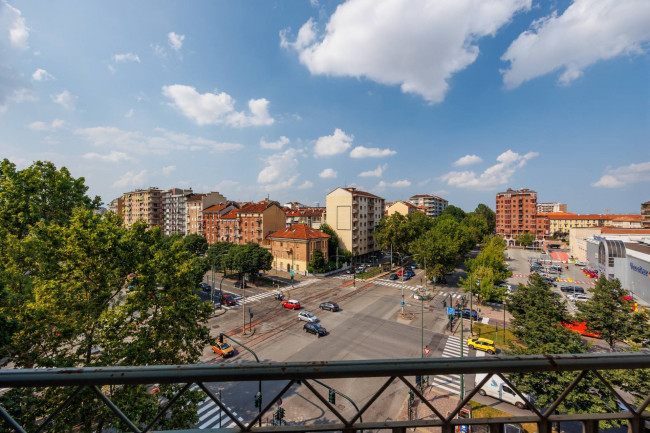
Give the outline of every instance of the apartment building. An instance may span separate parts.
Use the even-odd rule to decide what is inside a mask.
[[[155,187],[151,187],[147,189],[137,190],[123,194],[123,199],[122,214],[125,226],[130,229],[136,221],[140,220],[145,222],[150,227],[161,226],[163,221],[162,200],[162,190]]]
[[[527,232],[535,235],[538,241],[543,240],[548,233],[545,231],[544,214],[537,215],[537,192],[527,189],[523,189],[517,190],[509,189],[505,192],[501,192],[496,195],[496,231],[497,235],[501,236],[511,245],[515,245],[515,239],[519,234]]]
[[[648,201],[641,204],[641,217],[642,227],[645,228],[650,228],[650,201]]]
[[[340,187],[328,193],[326,201],[326,222],[339,236],[342,247],[356,255],[362,256],[379,250],[374,241],[374,230],[384,214],[385,200],[378,196],[349,187],[345,188]]]
[[[420,195],[415,195],[409,198],[409,202],[416,206],[423,206],[426,210],[425,212],[427,216],[436,217],[440,215],[448,205],[448,201],[443,198],[434,195],[418,194]]]
[[[386,204],[386,208],[385,215],[390,216],[395,213],[399,213],[405,216],[407,216],[413,213],[419,212],[418,206],[415,205],[409,202],[401,201],[397,201]]]
[[[227,201],[226,197],[217,192],[206,193],[196,194],[186,199],[186,234],[194,234],[203,235],[202,213],[204,209],[217,204],[225,204]]]
[[[229,202],[225,204],[219,204],[211,206],[203,210],[202,217],[203,233],[208,243],[211,244],[222,241],[227,241],[223,238],[222,225],[227,225],[224,221],[234,222],[233,218],[224,219],[223,217],[233,211],[239,211],[239,205],[233,202]]]
[[[294,224],[290,226],[270,234],[267,238],[270,252],[273,256],[273,268],[279,270],[289,272],[293,270],[296,272],[302,272],[306,271],[312,259],[313,251],[320,250],[323,254],[325,261],[328,261],[328,240],[330,236],[305,224]]]
[[[187,226],[186,201],[193,193],[192,189],[172,188],[162,192],[163,224],[163,233],[168,236],[174,234],[179,234],[183,236],[186,234]]]
[[[567,205],[562,203],[552,202],[554,203],[537,203],[537,213],[550,213],[563,212],[567,212]]]
[[[324,220],[325,208],[323,207],[304,207],[300,208],[285,209],[286,215],[286,226],[288,227],[294,224],[305,224],[315,229],[319,229]]]
[[[109,211],[121,216],[123,211],[123,208],[124,200],[123,196],[113,199],[110,203],[109,207]]]
[[[254,242],[262,246],[266,237],[271,233],[278,231],[286,227],[286,216],[284,210],[274,201],[263,200],[257,203],[247,203],[242,206],[236,203],[229,203],[222,205],[216,205],[203,210],[203,233],[209,243],[220,242],[230,242],[240,244],[245,244],[249,242]]]

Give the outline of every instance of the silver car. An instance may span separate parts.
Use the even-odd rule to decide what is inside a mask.
[[[299,313],[298,317],[299,321],[307,321],[305,322],[315,323],[319,321],[319,319],[309,311],[303,311]]]

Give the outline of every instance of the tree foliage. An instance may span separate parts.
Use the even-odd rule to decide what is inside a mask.
[[[337,252],[338,254],[338,262],[351,262],[351,253],[340,246],[342,245],[339,237],[332,227],[327,224],[322,224],[319,229],[321,231],[330,236],[328,240],[328,252],[330,261],[337,261]]]
[[[461,285],[468,291],[472,288],[479,298],[479,302],[490,300],[498,300],[502,299],[505,293],[505,289],[494,287],[499,283],[506,280],[511,274],[505,261],[505,252],[507,248],[504,240],[497,236],[491,236],[486,238],[483,244],[483,248],[476,258],[467,260],[465,264],[468,275],[466,279],[461,279]],[[476,283],[480,280],[479,284]]]
[[[236,270],[241,274],[249,274],[253,276],[258,275],[259,271],[266,270],[270,270],[272,266],[273,257],[271,253],[254,242],[250,242],[245,245],[234,245],[228,252],[224,259],[225,266],[230,269]]]
[[[496,229],[496,215],[494,211],[485,204],[481,203],[477,207],[474,212],[479,215],[483,216],[487,224],[488,234],[494,233]]]
[[[526,247],[529,246],[533,245],[533,244],[535,240],[535,235],[531,233],[527,232],[523,232],[516,236],[516,241],[521,245]]]
[[[312,257],[309,265],[313,272],[320,273],[325,272],[326,268],[326,262],[323,254],[321,250],[314,250],[312,253]]]
[[[460,223],[466,216],[466,212],[462,209],[458,207],[453,205],[450,205],[445,208],[440,216],[452,216],[456,221]]]
[[[186,250],[191,253],[195,255],[200,256],[206,253],[208,249],[208,245],[207,241],[205,237],[197,234],[187,234],[183,239],[183,244]]]

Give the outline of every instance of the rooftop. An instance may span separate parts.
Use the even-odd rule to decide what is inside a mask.
[[[329,238],[329,235],[321,231],[304,224],[294,224],[281,230],[273,233],[268,236],[270,238],[275,238],[296,239],[305,240],[312,239]]]

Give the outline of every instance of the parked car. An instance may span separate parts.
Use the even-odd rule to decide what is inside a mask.
[[[285,308],[292,309],[297,310],[295,309],[300,309],[300,302],[297,300],[287,300],[282,303],[282,306]]]
[[[468,319],[470,319],[470,309],[466,308],[463,308],[461,313],[461,310],[456,310],[456,316],[460,316],[462,314],[463,318]],[[477,320],[479,319],[478,313],[476,310],[472,309],[471,311],[471,315],[472,319],[476,321]]]
[[[467,341],[467,346],[472,349],[484,351],[490,354],[496,354],[496,349],[493,341],[485,338],[469,338]]]
[[[404,274],[402,277],[402,281],[407,281],[411,279],[411,276],[407,274]]]
[[[199,283],[199,287],[205,292],[207,292],[211,291],[211,286],[209,284],[205,283],[201,282],[203,283]]]
[[[304,331],[310,333],[317,335],[320,339],[321,336],[325,336],[327,334],[327,330],[323,327],[320,325],[316,323],[304,323],[306,324],[303,327]]]
[[[389,275],[389,280],[396,280],[398,279],[398,275],[394,273],[393,273]]]
[[[573,263],[575,264],[573,265],[578,266],[587,266],[587,263],[582,261],[577,261]]]
[[[299,313],[298,318],[299,321],[304,321],[314,323],[318,322],[320,320],[314,315],[308,311],[303,311]]]
[[[417,269],[418,267],[418,265],[414,263],[414,264],[411,265],[412,270],[413,269]]]
[[[588,298],[587,297],[585,294],[581,293],[571,293],[567,295],[567,297],[568,299],[575,302],[576,301],[586,302]]]
[[[331,302],[324,302],[320,304],[319,307],[322,310],[328,310],[334,312],[339,311],[340,308],[339,307],[337,303]]]
[[[567,293],[577,293],[584,294],[585,292],[584,288],[583,288],[579,286],[565,285],[560,287],[560,291]]]
[[[212,345],[213,352],[225,358],[233,356],[235,353],[235,349],[226,342],[220,343],[217,340],[213,346]]]
[[[245,281],[237,281],[234,283],[234,287],[239,288],[241,288],[243,284],[243,289],[244,288],[247,288],[248,286]]]
[[[223,294],[222,300],[222,304],[228,306],[232,306],[236,305],[236,301],[234,296],[231,294],[225,293],[227,294]]]

